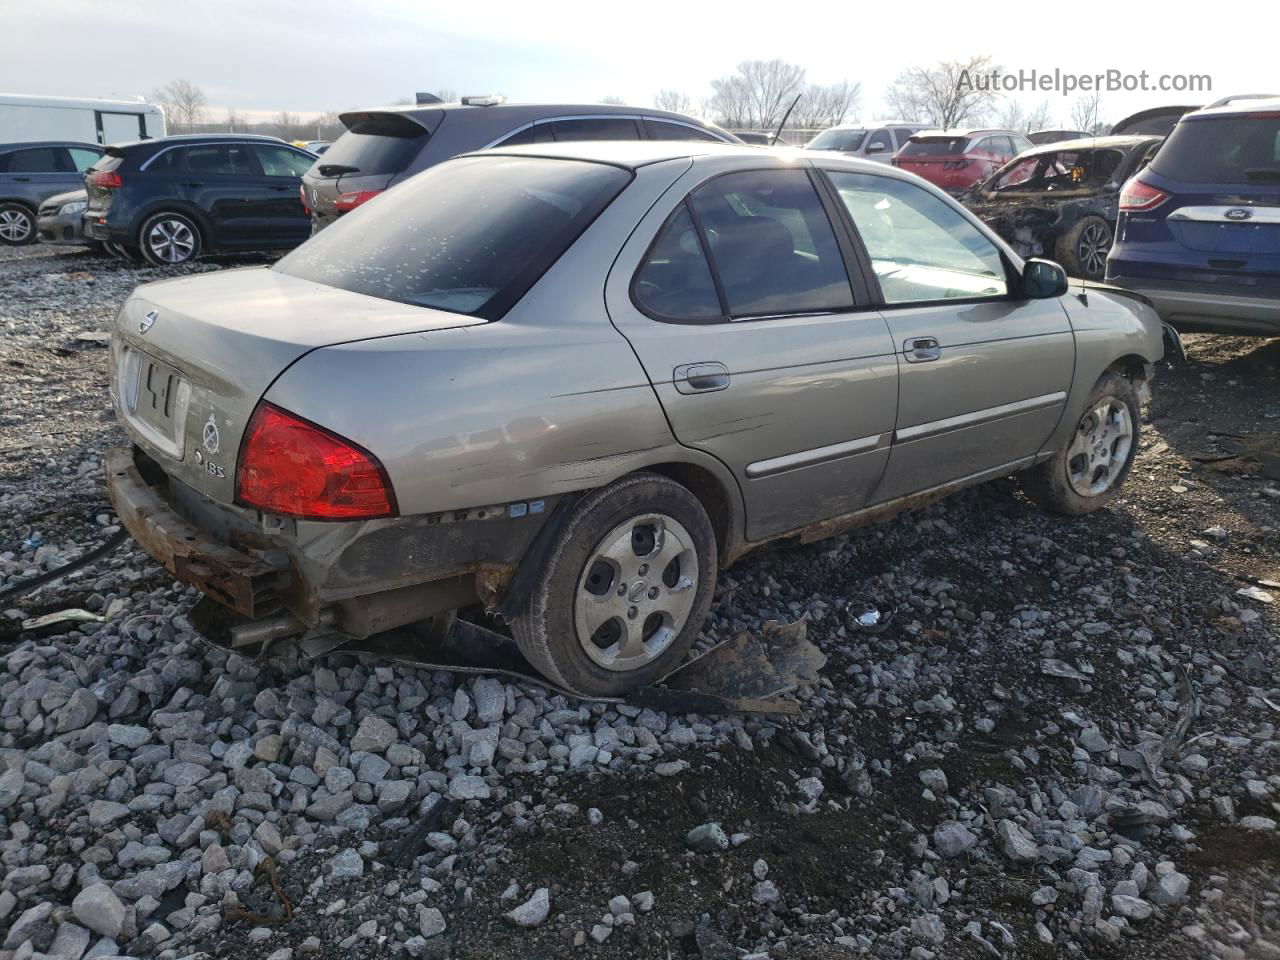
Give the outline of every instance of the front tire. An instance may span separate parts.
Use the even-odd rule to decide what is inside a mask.
[[[1108,372],[1099,379],[1086,402],[1083,413],[1065,446],[1049,460],[1020,474],[1020,485],[1029,498],[1048,511],[1066,515],[1080,515],[1099,509],[1116,496],[1132,466],[1140,436],[1140,415],[1136,392],[1130,381],[1116,373]]]
[[[522,653],[534,667],[558,685],[590,696],[616,696],[655,681],[677,667],[695,640],[709,610],[717,574],[716,537],[701,503],[684,487],[660,475],[639,472],[586,495],[575,507],[555,537],[545,566],[524,610],[511,621],[512,633]]]
[[[155,266],[172,266],[191,262],[199,256],[202,246],[200,231],[194,221],[184,215],[172,212],[163,212],[151,216],[143,223],[138,235],[138,245],[146,261]]]
[[[37,235],[35,214],[23,204],[16,202],[7,202],[0,205],[0,243],[12,246],[21,246],[33,243]]]

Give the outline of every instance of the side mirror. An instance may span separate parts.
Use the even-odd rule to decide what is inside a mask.
[[[1066,272],[1058,263],[1033,257],[1025,262],[1022,275],[1022,295],[1030,299],[1050,299],[1064,295],[1068,289],[1068,281]]]
[[[870,144],[866,148],[866,153],[869,154],[886,152],[887,147],[884,143],[876,141]]]

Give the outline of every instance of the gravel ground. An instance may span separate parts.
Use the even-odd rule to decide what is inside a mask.
[[[1280,341],[1189,337],[1191,363],[1157,380],[1137,462],[1121,499],[1087,519],[1063,519],[1036,512],[1010,482],[995,482],[856,535],[751,557],[723,575],[713,615],[718,634],[808,615],[808,634],[829,657],[820,685],[800,691],[802,718],[706,717],[579,705],[530,685],[404,669],[348,656],[255,663],[204,646],[182,616],[195,597],[131,547],[0,609],[0,959],[48,956],[425,957],[915,957],[1155,957],[1280,958],[1280,701],[1276,641],[1279,574]],[[108,408],[105,346],[96,339],[134,284],[168,275],[71,250],[0,250],[0,589],[103,543],[117,529],[102,488],[101,454],[122,439]],[[106,619],[22,632],[21,620],[74,606]],[[854,616],[866,597],[897,611],[887,631],[865,633]]]

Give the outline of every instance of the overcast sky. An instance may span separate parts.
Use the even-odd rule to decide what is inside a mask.
[[[0,67],[0,92],[93,97],[143,97],[168,80],[186,78],[205,90],[214,120],[230,106],[245,114],[286,111],[304,114],[389,103],[419,90],[450,89],[462,94],[496,92],[518,101],[595,101],[609,94],[646,106],[661,87],[687,92],[696,102],[710,93],[710,82],[745,59],[779,57],[806,66],[810,82],[861,81],[863,118],[884,117],[883,90],[905,66],[986,53],[1008,70],[1091,72],[1107,70],[1211,74],[1214,89],[1210,95],[1104,94],[1102,116],[1112,120],[1146,106],[1175,102],[1202,102],[1228,93],[1257,92],[1280,85],[1269,57],[1239,54],[1250,23],[1262,28],[1268,5],[1224,0],[1196,11],[1197,30],[1185,29],[1173,7],[1090,3],[1059,5],[948,2],[832,3],[711,3],[694,0],[642,0],[630,3],[484,0],[444,3],[392,0],[0,0],[0,14],[10,40]],[[1047,98],[1057,119],[1066,121],[1073,98],[1052,94],[1023,94],[1029,106]],[[1210,19],[1224,24],[1221,30],[1202,28]]]

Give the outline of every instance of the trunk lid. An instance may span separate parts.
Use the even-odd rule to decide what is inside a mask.
[[[256,267],[159,282],[137,288],[117,317],[112,344],[112,394],[117,414],[132,438],[171,474],[210,497],[223,502],[233,501],[236,459],[245,425],[266,389],[292,363],[313,349],[352,341],[484,324],[480,318],[374,298]]]

